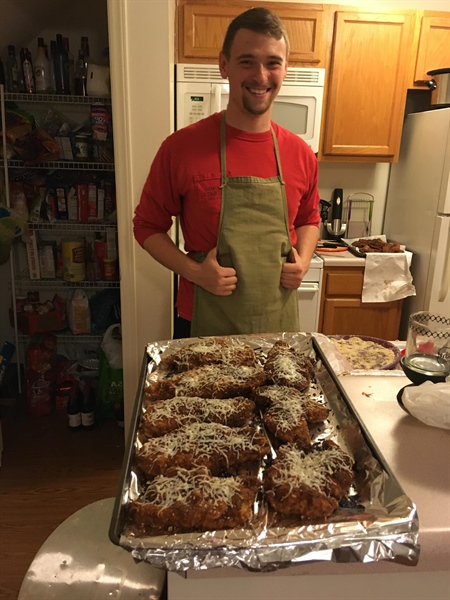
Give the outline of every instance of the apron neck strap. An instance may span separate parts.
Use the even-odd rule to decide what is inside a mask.
[[[221,166],[221,188],[225,187],[227,180],[226,157],[226,111],[222,112],[220,135],[220,150],[221,154],[220,158]],[[282,174],[281,162],[280,160],[278,143],[272,125],[270,128],[274,145],[274,150],[277,166],[278,178],[281,185],[285,185],[285,183]]]

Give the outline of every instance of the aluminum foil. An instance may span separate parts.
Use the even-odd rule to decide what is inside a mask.
[[[353,457],[355,464],[354,484],[333,515],[325,520],[306,521],[291,519],[273,525],[263,494],[255,500],[253,520],[246,528],[228,530],[138,537],[127,527],[125,515],[127,502],[138,497],[140,491],[138,478],[133,469],[134,451],[140,444],[137,433],[142,412],[145,386],[159,377],[158,366],[162,355],[178,350],[187,340],[156,342],[147,346],[124,467],[121,492],[116,499],[110,527],[110,540],[132,552],[134,558],[171,571],[201,570],[220,567],[239,567],[254,571],[271,571],[297,564],[316,561],[353,562],[394,561],[413,566],[418,562],[420,548],[418,544],[418,518],[415,505],[403,491],[354,410],[323,351],[311,335],[300,333],[281,333],[277,335],[258,335],[232,336],[228,339],[249,343],[263,362],[268,351],[276,340],[283,339],[316,361],[316,383],[312,384],[310,392],[332,409],[327,422],[311,432],[313,442],[331,438]]]

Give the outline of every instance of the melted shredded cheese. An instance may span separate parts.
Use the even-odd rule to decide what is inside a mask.
[[[333,343],[338,347],[341,353],[351,364],[356,369],[381,369],[391,364],[395,358],[395,354],[393,350],[385,347],[373,341],[363,339],[357,336],[339,339],[332,339]]]
[[[264,372],[262,367],[256,367],[225,365],[218,366],[214,365],[209,365],[187,371],[171,379],[176,379],[176,396],[197,396],[202,387],[211,387],[214,393],[238,385],[244,386],[251,383],[254,378],[258,378],[262,381],[264,377]]]
[[[276,485],[280,485],[288,483],[290,487],[290,491],[302,484],[323,493],[326,486],[328,478],[333,475],[336,471],[341,470],[352,472],[351,463],[348,456],[339,448],[330,448],[320,451],[314,451],[310,453],[306,453],[292,447],[284,446],[282,458],[278,459],[273,464],[277,466],[274,472],[273,481]]]
[[[206,399],[198,397],[178,396],[172,399],[154,402],[148,407],[145,419],[154,423],[166,419],[172,419],[181,424],[186,418],[193,417],[198,417],[199,420],[217,417],[221,420],[225,420],[238,411],[240,406],[244,403],[249,405],[250,401],[244,398],[220,399]]]
[[[155,457],[158,453],[171,457],[180,452],[195,453],[195,454],[209,456],[215,451],[228,458],[228,453],[230,449],[238,454],[243,451],[252,451],[261,449],[260,441],[261,435],[256,430],[248,427],[240,428],[233,428],[215,423],[194,423],[182,427],[175,431],[147,441],[142,447],[139,452],[141,456]]]
[[[217,338],[201,338],[195,342],[183,347],[178,351],[163,358],[162,365],[174,366],[178,370],[187,370],[195,366],[208,363],[227,363],[236,364],[249,363],[254,366],[258,363],[253,349],[250,345],[225,339]]]
[[[240,491],[243,485],[243,481],[238,477],[214,477],[204,474],[194,474],[190,471],[185,469],[179,469],[176,476],[170,477],[160,475],[155,477],[148,485],[140,500],[142,503],[150,503],[162,509],[168,508],[176,503],[180,503],[189,504],[192,497],[200,490],[204,500],[214,505],[222,503],[232,507],[232,500]]]

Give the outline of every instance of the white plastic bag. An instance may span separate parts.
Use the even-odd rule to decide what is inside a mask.
[[[405,387],[402,397],[402,402],[406,410],[413,416],[422,422],[428,425],[439,428],[450,429],[450,381],[439,383],[434,383],[427,381],[418,386],[409,386]]]
[[[109,366],[114,369],[123,369],[122,352],[122,348],[121,327],[120,323],[112,325],[107,329],[102,338],[101,347],[107,359]]]

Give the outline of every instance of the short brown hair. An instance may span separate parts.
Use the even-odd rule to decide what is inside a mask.
[[[247,29],[259,33],[265,34],[278,40],[284,38],[286,44],[287,56],[289,53],[289,39],[284,25],[280,18],[275,13],[268,9],[260,7],[254,7],[242,13],[233,19],[228,28],[223,42],[222,51],[227,60],[230,58],[232,44],[237,33],[241,29]]]

